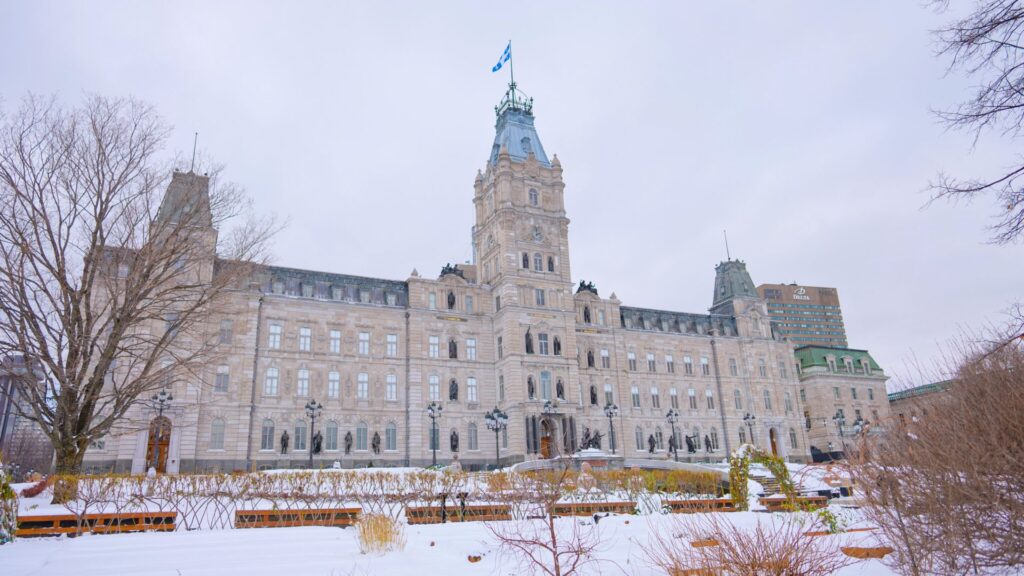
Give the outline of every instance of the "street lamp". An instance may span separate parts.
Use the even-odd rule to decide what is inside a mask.
[[[496,455],[495,470],[499,469],[500,459],[500,448],[499,435],[501,431],[508,427],[508,415],[502,411],[496,406],[492,411],[488,412],[484,416],[487,428],[495,432],[496,444]]]
[[[753,427],[756,417],[750,413],[746,413],[743,420],[747,426],[750,437],[750,443],[752,446],[756,446],[753,431]]]
[[[427,407],[427,414],[432,422],[431,434],[432,458],[432,466],[436,466],[437,462],[436,456],[439,439],[437,433],[437,425],[436,421],[440,416],[444,408],[435,401],[432,401]]]
[[[308,447],[309,453],[309,469],[313,468],[314,437],[315,433],[315,420],[322,413],[323,406],[314,399],[310,399],[305,406],[305,410],[307,417],[309,417],[311,421]]]
[[[671,427],[673,449],[674,453],[675,461],[678,462],[678,444],[676,440],[676,436],[675,425],[678,421],[679,417],[679,412],[674,409],[670,409],[666,415],[666,418]]]
[[[866,432],[870,423],[869,421],[862,418],[858,416],[857,420],[853,424],[853,430],[855,435],[859,435],[863,432]]]
[[[168,407],[173,400],[173,395],[164,389],[158,393],[153,395],[151,399],[157,406],[158,412],[155,449],[155,458],[153,464],[154,469],[158,467],[161,461],[160,456],[160,441],[162,434],[162,414]]]
[[[604,408],[604,413],[609,420],[609,432],[610,446],[614,455],[616,451],[613,419],[619,414],[619,408],[615,404],[608,402]]]

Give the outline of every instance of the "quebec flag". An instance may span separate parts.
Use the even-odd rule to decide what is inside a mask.
[[[496,72],[500,70],[505,62],[509,61],[511,57],[511,41],[508,45],[500,57],[496,65],[492,68],[492,72]]]

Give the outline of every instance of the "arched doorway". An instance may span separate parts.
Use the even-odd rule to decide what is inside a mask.
[[[541,458],[548,459],[552,457],[552,424],[548,418],[543,418],[541,421],[541,437],[540,448]]]
[[[775,428],[770,428],[769,432],[771,452],[773,456],[778,456],[777,447],[777,434]]]
[[[150,422],[146,456],[146,471],[151,467],[155,468],[157,473],[165,473],[168,456],[172,426],[171,421],[166,417],[160,416]]]

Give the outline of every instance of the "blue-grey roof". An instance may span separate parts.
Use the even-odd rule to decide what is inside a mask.
[[[490,159],[491,164],[496,163],[498,155],[502,147],[506,147],[513,161],[524,162],[532,151],[537,161],[546,167],[550,167],[550,163],[534,126],[534,117],[531,111],[519,106],[506,106],[501,110],[496,123],[496,133]]]
[[[734,318],[715,314],[699,314],[620,306],[622,328],[634,330],[642,330],[686,334],[709,335],[713,329],[721,336],[735,336],[737,332]]]

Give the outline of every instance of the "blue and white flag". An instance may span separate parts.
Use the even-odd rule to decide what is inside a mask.
[[[509,61],[511,57],[511,41],[508,45],[500,57],[496,65],[492,68],[492,72],[497,72],[502,68],[504,63]]]

